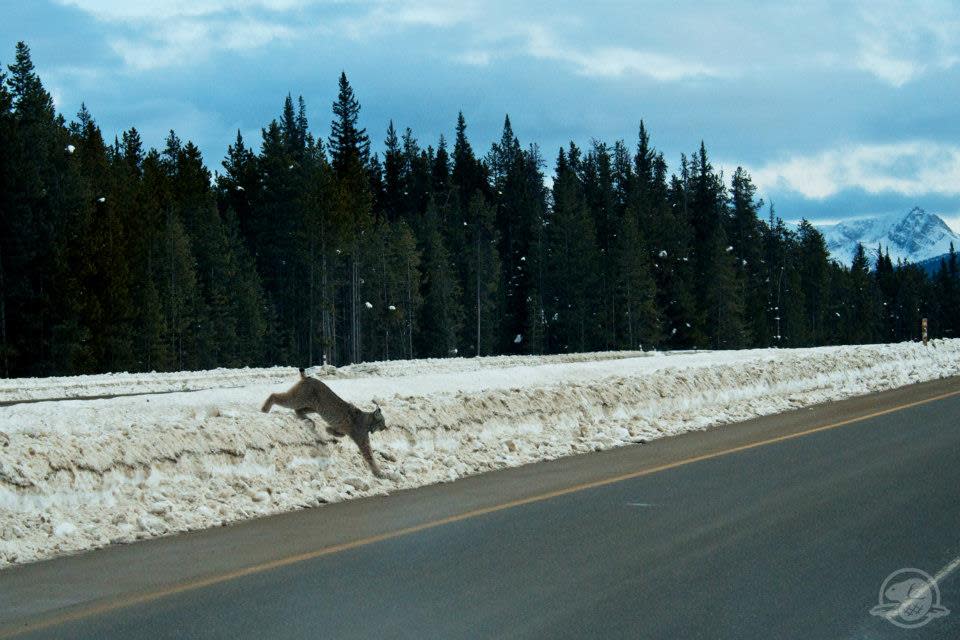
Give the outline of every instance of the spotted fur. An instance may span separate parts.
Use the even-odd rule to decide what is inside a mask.
[[[373,456],[369,440],[369,434],[385,428],[385,422],[379,405],[374,411],[365,412],[339,397],[324,383],[318,379],[306,376],[304,370],[300,369],[300,380],[286,392],[271,394],[261,408],[264,413],[269,412],[273,404],[294,410],[299,418],[309,420],[308,414],[315,413],[320,416],[327,425],[326,432],[336,438],[348,435],[357,446],[365,462],[377,478],[389,478],[379,468]]]

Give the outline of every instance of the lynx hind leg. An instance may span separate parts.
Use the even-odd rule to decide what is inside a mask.
[[[312,412],[311,409],[301,408],[294,410],[295,414],[298,419],[302,420],[310,425],[316,437],[316,440],[321,444],[326,444],[329,442],[324,439],[316,423],[308,414]]]
[[[369,440],[369,434],[363,432],[363,434],[351,436],[358,447],[363,458],[373,474],[378,478],[396,481],[398,479],[391,474],[384,473],[379,467],[374,459]]]
[[[276,401],[276,394],[270,394],[264,404],[262,405],[261,410],[262,412],[267,413],[269,412]]]

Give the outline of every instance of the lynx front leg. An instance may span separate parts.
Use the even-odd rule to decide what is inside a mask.
[[[398,479],[391,474],[386,474],[379,468],[374,459],[369,441],[369,434],[364,433],[359,435],[351,435],[351,437],[357,445],[364,460],[374,475],[378,478],[396,481]]]

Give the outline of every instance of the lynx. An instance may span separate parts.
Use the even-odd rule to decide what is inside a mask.
[[[385,428],[385,422],[379,405],[373,412],[365,412],[339,397],[328,386],[318,379],[307,376],[301,367],[299,381],[286,392],[271,394],[261,408],[264,413],[268,413],[274,404],[294,410],[296,415],[301,419],[310,420],[308,413],[317,413],[327,424],[326,432],[336,438],[348,435],[356,443],[365,462],[376,477],[386,479],[392,478],[382,472],[374,460],[369,441],[369,433]]]

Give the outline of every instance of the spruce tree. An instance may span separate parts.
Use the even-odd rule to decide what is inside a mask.
[[[469,302],[464,308],[472,309],[472,322],[468,332],[472,335],[473,354],[478,356],[495,354],[498,331],[496,313],[500,283],[500,261],[497,245],[499,240],[495,222],[495,209],[486,203],[482,194],[477,190],[470,201],[467,217],[472,221],[469,231],[468,258],[467,262],[469,277],[465,280],[468,284],[465,297]]]
[[[419,325],[418,354],[428,357],[447,357],[457,355],[464,315],[461,305],[462,295],[453,262],[439,229],[439,218],[435,205],[431,201],[425,216],[423,228],[423,301]]]
[[[656,293],[654,279],[651,277],[649,259],[646,252],[641,249],[642,241],[637,222],[631,215],[624,218],[613,248],[616,256],[617,294],[620,302],[617,306],[623,316],[617,320],[626,325],[619,344],[629,349],[653,348],[661,342],[660,320],[655,301]]]
[[[826,326],[829,303],[828,290],[829,267],[828,266],[829,254],[823,234],[804,218],[798,226],[798,266],[809,336],[805,342],[806,346],[824,344],[828,334]]]
[[[756,198],[756,188],[749,174],[741,167],[737,167],[732,178],[729,196],[729,214],[727,218],[727,234],[736,260],[735,269],[742,280],[744,291],[743,295],[744,315],[749,344],[759,346],[764,345],[766,293],[765,281],[766,271],[761,261],[763,253],[761,222],[758,215],[763,206],[763,201]]]
[[[548,322],[550,350],[557,352],[572,352],[598,349],[603,339],[602,327],[598,320],[597,307],[600,303],[599,270],[601,255],[597,245],[594,221],[587,207],[579,172],[580,158],[579,151],[572,142],[568,154],[561,149],[556,163],[553,192],[553,206],[547,219],[546,232],[545,268],[547,279],[545,313]]]
[[[335,214],[345,232],[344,241],[344,253],[349,262],[348,267],[345,305],[348,321],[349,348],[347,362],[358,362],[362,360],[362,323],[360,294],[364,257],[361,252],[361,240],[372,222],[372,201],[366,173],[366,166],[369,156],[369,142],[364,129],[358,128],[360,105],[351,88],[345,74],[341,74],[338,98],[333,107],[334,118],[331,125],[331,133],[329,146],[335,180]]]

